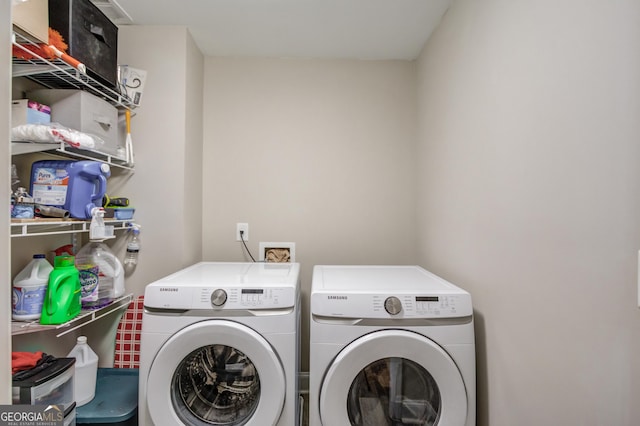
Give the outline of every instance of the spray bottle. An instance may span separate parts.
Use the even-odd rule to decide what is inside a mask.
[[[82,306],[86,309],[98,308],[107,305],[115,298],[123,295],[125,291],[124,284],[124,272],[121,263],[103,240],[113,237],[113,227],[105,226],[104,221],[104,208],[94,208],[92,212],[92,220],[90,226],[90,241],[79,250],[76,256],[76,265],[79,271],[82,288]]]

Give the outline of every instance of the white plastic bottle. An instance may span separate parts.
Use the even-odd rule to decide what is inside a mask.
[[[132,272],[136,268],[138,259],[139,252],[141,247],[140,240],[140,231],[138,227],[134,226],[131,231],[132,232],[132,236],[127,245],[125,258],[123,266],[126,272]]]
[[[29,264],[21,271],[16,276],[13,281],[12,300],[12,318],[15,320],[25,321],[36,320],[40,318],[49,278],[51,272],[54,268],[46,259],[44,254],[35,254]]]
[[[101,241],[90,241],[79,250],[76,256],[76,266],[80,274],[80,280],[82,288],[82,305],[83,309],[93,309],[108,305],[114,298],[122,296],[125,292],[124,275],[124,270],[122,264],[107,244]]]
[[[77,406],[81,406],[86,404],[92,400],[95,396],[98,362],[98,355],[87,345],[87,336],[78,336],[76,345],[67,356],[76,358],[74,380],[75,397]]]

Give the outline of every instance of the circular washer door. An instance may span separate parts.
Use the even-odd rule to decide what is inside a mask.
[[[147,402],[154,424],[169,424],[193,426],[223,426],[276,424],[283,409],[285,393],[285,377],[281,362],[269,343],[259,334],[250,328],[234,322],[223,320],[206,320],[186,327],[175,334],[161,347],[151,365],[147,383]]]
[[[388,425],[465,425],[468,407],[464,381],[455,363],[443,349],[425,336],[405,330],[382,330],[365,335],[346,346],[336,357],[326,373],[320,391],[320,416],[323,424],[335,426]]]

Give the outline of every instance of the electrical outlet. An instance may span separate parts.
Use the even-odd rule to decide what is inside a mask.
[[[249,241],[249,224],[247,223],[237,223],[236,234],[236,241],[240,242],[244,240],[245,242]],[[242,237],[240,234],[242,230],[243,232]]]
[[[291,263],[295,262],[295,243],[291,242],[259,242],[259,261],[272,262],[280,262]]]

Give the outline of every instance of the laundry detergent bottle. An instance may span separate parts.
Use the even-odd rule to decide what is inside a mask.
[[[79,273],[75,266],[75,260],[73,256],[56,256],[54,260],[54,267],[50,274],[41,314],[40,323],[45,325],[62,324],[74,318],[79,314],[81,309],[80,296],[80,288]]]
[[[53,266],[47,261],[44,254],[35,254],[29,264],[14,278],[12,296],[12,319],[23,321],[36,320],[41,317],[41,313],[51,271],[53,270]]]
[[[107,190],[107,178],[111,176],[110,165],[96,161],[84,160],[77,161],[73,160],[44,160],[32,163],[30,191],[37,204],[57,207],[69,212],[70,216],[74,218],[85,219],[91,218],[92,209],[102,205],[102,200]]]

